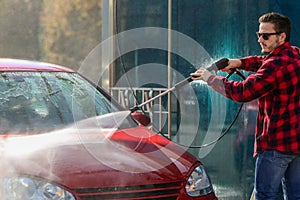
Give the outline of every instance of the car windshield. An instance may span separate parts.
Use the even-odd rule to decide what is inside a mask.
[[[86,119],[120,111],[115,105],[91,84],[86,80],[76,73],[54,72],[0,72],[0,134],[35,134],[57,129],[74,123]],[[127,116],[122,128],[130,127],[135,124]]]

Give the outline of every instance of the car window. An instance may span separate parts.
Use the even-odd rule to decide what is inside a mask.
[[[47,131],[60,128],[78,121],[97,116],[119,111],[116,106],[112,104],[109,100],[86,80],[76,73],[50,72],[2,72],[0,75],[0,133],[34,133]],[[134,124],[127,122],[129,127]]]

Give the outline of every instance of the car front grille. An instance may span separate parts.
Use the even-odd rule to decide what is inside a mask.
[[[138,200],[136,199],[143,200],[176,200],[179,194],[179,191],[181,186],[181,182],[171,182],[173,183],[168,183],[149,185],[130,186],[118,187],[99,188],[77,189],[76,192],[78,197],[82,200],[103,200],[101,199],[115,200],[119,199],[126,200]]]

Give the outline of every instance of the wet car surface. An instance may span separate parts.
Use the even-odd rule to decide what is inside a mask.
[[[216,199],[210,180],[204,169],[203,165],[193,156],[175,144],[153,132],[134,119],[133,114],[118,105],[104,90],[94,85],[85,78],[70,69],[52,64],[20,60],[6,59],[0,59],[0,153],[1,157],[0,166],[0,199],[7,200],[29,200],[33,199],[58,200],[146,199],[209,200]]]

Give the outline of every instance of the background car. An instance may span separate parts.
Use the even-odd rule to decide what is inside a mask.
[[[142,124],[145,120],[138,122],[129,111],[123,109],[103,90],[90,82],[79,74],[67,68],[47,63],[8,59],[0,59],[0,199],[7,200],[76,200],[125,199],[211,200],[216,199],[211,182],[201,163],[191,154],[165,138],[151,131]],[[141,119],[141,114],[135,113],[137,119]]]

